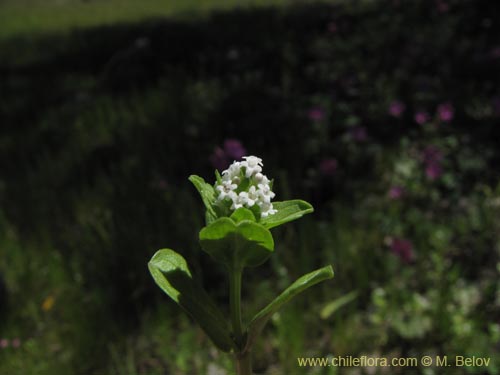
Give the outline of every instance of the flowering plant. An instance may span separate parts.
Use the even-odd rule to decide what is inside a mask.
[[[235,161],[222,174],[216,173],[216,181],[214,185],[207,184],[201,177],[193,175],[189,178],[199,192],[206,209],[205,217],[206,225],[199,233],[200,245],[212,258],[225,266],[229,274],[230,324],[205,290],[195,282],[185,260],[181,255],[170,249],[162,249],[155,253],[148,265],[153,278],[160,288],[184,309],[201,327],[220,350],[233,353],[236,359],[237,374],[244,375],[251,374],[251,349],[256,339],[269,319],[280,307],[302,291],[323,280],[333,277],[333,271],[331,266],[324,267],[301,277],[253,317],[249,323],[244,326],[241,316],[241,281],[244,268],[258,266],[267,260],[274,251],[274,241],[270,229],[303,216],[314,211],[310,204],[301,200],[292,200],[280,202],[271,202],[275,195],[272,189],[273,182],[262,173],[262,160],[254,156],[247,156],[240,162]]]

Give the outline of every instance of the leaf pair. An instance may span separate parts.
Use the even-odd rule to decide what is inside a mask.
[[[255,267],[266,261],[274,250],[274,241],[269,229],[290,221],[297,219],[313,210],[312,206],[306,202],[298,200],[289,201],[276,203],[277,213],[269,216],[258,221],[251,210],[243,207],[238,209],[229,217],[222,217],[213,221],[201,230],[199,236],[201,247],[217,261],[223,263],[230,269],[242,269],[246,267]]]
[[[184,258],[171,249],[162,249],[155,253],[148,265],[150,271],[156,283],[165,293],[182,307],[202,328],[218,348],[226,352],[237,349],[228,326],[227,320],[204,289],[195,282]],[[248,337],[246,345],[246,351],[250,348],[272,315],[281,308],[284,304],[303,291],[323,280],[333,277],[333,271],[331,265],[302,276],[273,301],[258,313],[252,320],[248,328]]]

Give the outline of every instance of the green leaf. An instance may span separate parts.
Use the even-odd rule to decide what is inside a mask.
[[[321,311],[320,315],[322,319],[326,319],[330,317],[332,314],[345,305],[357,298],[358,294],[355,290],[338,298],[332,301],[325,305]]]
[[[255,222],[256,220],[254,213],[250,210],[244,207],[241,207],[234,211],[232,215],[229,217],[236,223],[238,223],[244,220],[252,221]]]
[[[206,223],[209,224],[214,221],[218,217],[214,209],[213,205],[216,199],[215,192],[213,186],[205,182],[203,178],[195,175],[190,175],[189,179],[198,191],[206,208]]]
[[[274,249],[274,242],[271,233],[261,225],[249,220],[243,220],[237,223],[226,217],[218,219],[201,230],[199,236],[201,248],[216,260],[227,265],[230,269],[247,267],[254,267],[259,265],[269,258]],[[243,214],[243,210],[237,215],[248,215],[248,213]]]
[[[278,311],[282,306],[304,290],[324,280],[332,278],[334,274],[332,266],[327,266],[302,276],[257,314],[254,317],[250,323],[248,329],[248,339],[246,347],[247,350],[251,348],[256,339],[274,313]]]
[[[156,252],[148,264],[149,270],[156,283],[165,293],[182,307],[202,328],[218,348],[227,352],[235,347],[225,317],[202,287],[196,284],[193,279],[185,260],[181,255],[170,249],[163,249]]]
[[[273,202],[273,208],[278,211],[274,214],[261,219],[260,224],[269,229],[278,226],[287,222],[295,220],[301,217],[306,214],[314,212],[312,205],[305,201],[301,200],[288,200],[290,201],[277,202]]]

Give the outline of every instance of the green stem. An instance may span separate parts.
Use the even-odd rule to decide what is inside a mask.
[[[245,351],[236,355],[236,374],[239,375],[252,375],[251,357],[251,353],[249,350],[245,350]]]
[[[234,338],[239,351],[235,353],[236,365],[236,375],[252,375],[251,358],[251,354],[249,350],[245,348],[246,344],[245,337],[242,326],[241,309],[241,290],[242,268],[237,267],[229,269],[230,281],[230,312]]]
[[[243,335],[241,313],[241,287],[242,269],[238,268],[234,268],[229,270],[230,278],[230,312],[231,318],[234,337],[237,344],[239,348],[242,348],[243,342]]]

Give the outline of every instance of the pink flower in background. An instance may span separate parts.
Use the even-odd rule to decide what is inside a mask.
[[[7,339],[0,339],[0,349],[3,349],[8,347],[9,345],[9,340]]]
[[[233,161],[241,159],[247,152],[240,141],[235,139],[226,139],[224,142],[224,148],[216,147],[213,153],[210,157],[210,161],[215,169],[222,171],[226,169]]]
[[[500,97],[494,97],[492,100],[492,102],[493,110],[496,115],[500,115]]]
[[[332,21],[328,23],[327,28],[328,32],[332,33],[336,33],[338,30],[337,24],[333,21]]]
[[[390,244],[391,251],[401,259],[404,263],[409,263],[413,260],[415,256],[413,251],[413,247],[412,243],[408,240],[400,238],[393,238]]]
[[[21,345],[21,340],[19,338],[15,338],[13,339],[11,344],[13,348],[19,348]]]
[[[389,191],[388,193],[389,197],[390,198],[394,200],[400,199],[404,194],[405,192],[404,188],[400,186],[392,186]]]
[[[420,125],[422,125],[428,122],[430,117],[428,113],[424,111],[417,111],[415,114],[414,118],[416,123]]]
[[[367,140],[367,132],[365,127],[361,126],[355,126],[349,129],[350,138],[357,142],[363,142]]]
[[[443,173],[441,165],[439,162],[431,162],[426,165],[426,167],[425,172],[427,177],[431,180],[435,180],[439,178],[442,174]]]
[[[402,102],[398,100],[396,100],[392,102],[389,107],[389,114],[394,117],[398,118],[401,117],[406,108],[405,104]]]
[[[497,47],[493,47],[490,52],[490,56],[494,59],[499,59],[500,57],[500,46],[495,46]]]
[[[333,176],[335,173],[338,167],[338,162],[336,159],[332,158],[326,158],[328,159],[324,159],[320,162],[319,169],[321,174],[325,176]]]
[[[445,122],[449,122],[453,119],[454,115],[454,108],[450,102],[446,102],[439,105],[437,109],[438,115],[441,121]]]
[[[446,2],[442,0],[438,0],[437,2],[436,0],[436,4],[437,10],[441,13],[445,13],[449,11],[449,4]]]
[[[322,108],[318,107],[314,107],[309,110],[308,115],[309,119],[313,121],[319,121],[323,120],[325,116],[325,112]]]
[[[169,187],[169,185],[166,179],[160,177],[153,183],[154,187],[160,190],[167,190]]]
[[[212,155],[210,156],[210,160],[213,166],[214,167],[218,170],[222,170],[226,169],[230,162],[229,162],[225,153],[223,149],[219,147],[216,147]]]
[[[443,172],[441,163],[444,157],[442,152],[437,146],[431,145],[426,147],[422,153],[422,158],[425,165],[425,173],[428,179],[433,180],[437,179],[441,176]]]

